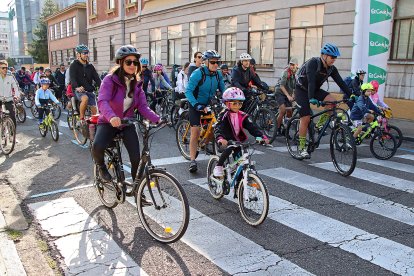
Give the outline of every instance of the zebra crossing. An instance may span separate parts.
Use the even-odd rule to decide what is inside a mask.
[[[232,192],[220,201],[216,201],[209,195],[206,178],[191,178],[184,181],[188,198],[195,197],[201,200],[191,200],[190,223],[186,233],[178,243],[183,243],[194,252],[202,256],[223,272],[233,275],[243,274],[250,275],[301,275],[346,274],[383,275],[393,273],[401,275],[414,275],[414,241],[412,237],[414,230],[414,154],[402,154],[385,161],[369,158],[358,159],[357,167],[350,178],[367,184],[363,191],[351,185],[344,185],[345,178],[329,180],[329,174],[336,171],[331,162],[314,163],[310,162],[306,166],[325,173],[325,177],[318,177],[281,166],[270,168],[260,168],[258,172],[268,187],[270,200],[268,217],[264,224],[256,228],[245,225],[237,212],[237,207]],[[63,241],[57,242],[57,246],[65,260],[70,275],[83,271],[79,265],[85,265],[85,261],[79,261],[78,251],[68,251],[63,246],[71,243],[77,245],[73,238],[83,231],[97,232],[103,240],[107,241],[105,245],[108,253],[98,244],[97,256],[92,254],[92,243],[88,244],[90,263],[99,263],[105,254],[113,254],[121,259],[112,266],[105,266],[105,270],[99,270],[109,274],[108,270],[120,275],[131,273],[138,275],[153,275],[152,270],[140,264],[130,256],[131,252],[123,251],[99,226],[96,222],[89,222],[87,230],[77,229]],[[62,204],[62,198],[51,201],[41,201],[30,206],[38,220],[46,222],[42,227],[47,231],[53,231],[53,224],[43,218],[50,216],[52,218],[57,215],[56,204]],[[73,197],[63,200],[67,206],[74,206],[74,212],[83,218],[75,221],[78,226],[88,220],[86,213]],[[188,162],[181,157],[168,157],[153,160],[154,164],[161,166],[172,166]],[[412,199],[408,201],[378,193],[381,189]],[[397,229],[401,227],[401,233],[394,234],[383,230]],[[208,156],[199,156],[201,162],[208,160]],[[125,172],[130,172],[129,165],[124,165]],[[132,197],[128,202],[134,207],[134,201]],[[90,264],[85,271],[92,272]],[[91,188],[89,184],[79,189]],[[278,151],[276,147],[268,150]],[[266,155],[267,151],[258,154]],[[400,178],[402,173],[406,178]],[[212,208],[209,212],[206,206]]]

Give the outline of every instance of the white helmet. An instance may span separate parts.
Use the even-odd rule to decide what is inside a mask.
[[[250,60],[253,58],[247,53],[243,53],[240,55],[240,59],[241,61],[246,60]]]

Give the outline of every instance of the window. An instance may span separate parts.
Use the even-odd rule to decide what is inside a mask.
[[[108,0],[108,9],[110,10],[111,9],[115,9],[115,0]]]
[[[64,26],[63,21],[59,23],[60,25],[60,38],[63,38],[65,34],[64,30]]]
[[[236,58],[236,43],[237,21],[237,17],[235,16],[233,17],[222,18],[217,20],[217,29],[216,48],[221,55],[223,62],[229,65],[234,65]]]
[[[182,25],[175,25],[173,26],[169,26],[168,29],[168,35],[167,33],[168,41],[168,65],[181,64],[181,45],[182,29]]]
[[[134,45],[132,46],[136,47],[136,41],[137,43],[136,37],[136,33],[130,33],[130,45]]]
[[[113,35],[111,36],[110,37],[110,60],[114,60],[115,54],[115,39]]]
[[[161,29],[159,28],[153,28],[155,29],[150,29],[150,59],[151,57],[150,63],[153,65],[161,62]]]
[[[256,61],[257,66],[264,67],[273,67],[274,38],[275,18],[275,12],[263,12],[265,13],[260,13],[249,15],[249,45],[248,49],[250,54]]]
[[[58,35],[57,24],[54,24],[54,38],[55,40],[58,39]]]
[[[91,15],[96,15],[97,13],[97,0],[92,0],[90,1],[91,11]]]
[[[93,38],[95,39],[92,39],[92,45],[93,57],[93,61],[97,61],[97,38]]]
[[[191,22],[190,25],[190,56],[189,58],[192,62],[194,55],[194,53],[198,51],[202,52],[206,51],[206,42],[207,26],[207,22],[205,21],[200,21],[198,22]]]
[[[77,31],[76,33],[76,17],[74,17],[72,18],[73,26],[72,24],[73,30],[73,35],[76,35]]]
[[[57,51],[54,51],[53,54],[53,58],[54,62],[51,64],[57,65],[57,61],[58,63],[57,58]]]
[[[72,56],[72,50],[70,49],[68,49],[66,50],[67,54],[66,52],[67,58],[66,57],[67,64],[71,64],[70,63]]]
[[[69,20],[70,19],[66,20],[66,27],[67,37],[71,36],[70,35],[70,31],[71,33],[70,29],[70,25]]]
[[[303,64],[305,61],[314,56],[319,56],[322,43],[322,31],[324,11],[324,5],[313,5],[315,6],[310,6],[291,9],[290,32],[290,58],[295,57],[298,59],[299,64]]]
[[[52,24],[50,27],[49,25],[49,30],[50,40],[54,40],[54,28]]]
[[[391,60],[414,60],[414,5],[412,4],[412,0],[398,0],[395,6],[396,7],[396,11],[394,19],[393,32],[392,43]]]
[[[53,50],[51,53],[50,51],[50,56],[51,62],[50,62],[53,66],[54,62],[54,55]]]

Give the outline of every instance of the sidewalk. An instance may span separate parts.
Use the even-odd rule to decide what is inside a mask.
[[[20,207],[20,203],[12,190],[5,180],[0,180],[0,269],[0,276],[51,275],[55,275],[44,255],[39,247],[39,240],[34,229],[30,227]]]

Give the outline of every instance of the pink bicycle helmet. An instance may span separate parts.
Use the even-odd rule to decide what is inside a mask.
[[[158,64],[156,65],[155,65],[153,70],[156,71],[162,71],[163,70],[163,66]]]
[[[378,81],[374,80],[373,80],[370,82],[373,87],[375,91],[378,91],[379,85]]]
[[[222,99],[223,102],[232,101],[234,100],[243,101],[245,100],[245,97],[243,91],[236,87],[231,87],[227,89],[226,89],[223,94]]]

